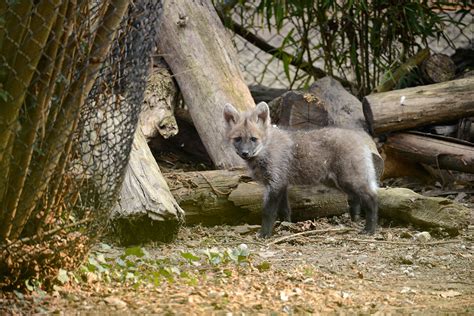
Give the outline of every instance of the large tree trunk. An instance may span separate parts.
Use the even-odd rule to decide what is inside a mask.
[[[195,224],[200,223],[208,225],[224,224],[234,224],[240,222],[261,223],[261,215],[263,187],[254,182],[241,170],[216,170],[199,172],[169,173],[164,175],[173,193],[181,207],[185,210],[187,224]],[[381,216],[402,220],[424,227],[441,227],[456,235],[459,230],[468,227],[470,216],[470,210],[459,204],[443,198],[424,197],[408,189],[398,188],[378,189],[379,208]],[[289,197],[294,221],[298,221],[341,214],[347,211],[348,207],[345,195],[337,191],[323,187],[291,186],[289,190]]]
[[[363,101],[363,110],[371,133],[376,134],[391,131],[402,130],[430,124],[458,119],[464,117],[474,116],[474,100],[473,96],[474,86],[474,77],[470,77],[436,84],[404,89],[381,93],[373,94],[366,96]]]
[[[456,143],[456,139],[449,139],[453,141],[446,141],[447,137],[433,136],[407,133],[399,133],[389,136],[385,145],[392,152],[407,159],[423,163],[429,164],[437,168],[455,170],[465,172],[474,173],[474,145],[465,141],[459,141]]]
[[[222,136],[225,129],[222,116],[224,104],[230,102],[240,110],[247,110],[253,108],[255,104],[238,67],[238,61],[235,50],[228,34],[221,22],[210,0],[191,1],[187,0],[163,0],[163,13],[158,35],[159,49],[175,76],[186,104],[189,108],[195,126],[205,146],[215,165],[220,168],[242,165],[242,161],[229,146]]]

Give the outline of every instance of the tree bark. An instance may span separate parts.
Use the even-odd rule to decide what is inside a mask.
[[[247,176],[243,170],[217,170],[198,172],[172,173],[164,174],[172,193],[185,212],[187,224],[204,224],[208,225],[225,224],[233,224],[244,222],[260,224],[261,220],[261,214],[263,187],[254,182]],[[469,225],[470,210],[463,206],[447,199],[422,196],[408,189],[398,188],[385,188],[378,190],[379,209],[381,216],[409,222],[424,227],[442,227],[454,235]],[[342,214],[348,210],[346,196],[338,191],[320,186],[291,186],[289,190],[289,197],[293,215],[293,221],[298,221]]]
[[[175,232],[176,225],[169,223],[174,222],[179,224],[184,218],[184,212],[180,207],[170,192],[167,184],[161,173],[157,164],[147,145],[145,138],[141,130],[137,129],[134,140],[130,157],[118,202],[111,215],[112,226],[122,243],[127,244],[145,242],[151,240],[170,240]],[[157,226],[162,221],[168,221],[165,225],[160,226],[162,232]]]
[[[454,170],[464,172],[474,173],[474,144],[464,141],[453,142],[457,140],[452,138],[448,141],[436,137],[425,135],[406,133],[399,133],[389,136],[384,146],[388,147],[391,151],[407,159],[423,163],[429,164],[437,168]],[[446,136],[442,138],[448,139]]]
[[[163,5],[163,13],[158,33],[158,46],[160,51],[174,74],[198,132],[215,165],[219,168],[223,168],[242,165],[242,161],[229,146],[222,136],[225,128],[222,116],[224,104],[228,102],[232,104],[242,111],[252,109],[255,104],[239,70],[238,61],[234,47],[210,0],[191,1],[187,0],[164,0]]]
[[[472,77],[430,85],[404,89],[382,93],[372,94],[365,97],[363,101],[363,111],[371,133],[376,134],[392,131],[402,130],[430,124],[453,120],[474,115],[474,100],[472,91],[474,91],[474,78]]]

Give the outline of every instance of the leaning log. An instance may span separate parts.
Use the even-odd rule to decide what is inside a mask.
[[[398,133],[389,136],[384,146],[394,153],[406,159],[422,163],[428,164],[436,168],[454,170],[463,172],[474,173],[474,144],[466,141],[458,140],[454,138],[415,133]]]
[[[371,133],[375,135],[386,132],[408,129],[415,127],[454,120],[464,117],[474,116],[474,100],[473,96],[474,86],[474,78],[470,77],[436,84],[404,89],[381,93],[373,94],[366,96],[363,101],[363,111]]]
[[[143,132],[139,128],[135,134],[129,161],[118,202],[111,215],[111,225],[114,232],[122,244],[135,244],[150,241],[170,241],[175,237],[177,230],[184,220],[184,213],[170,192],[168,185],[163,177],[157,164],[148,147]]]
[[[200,223],[206,225],[246,223],[258,224],[261,222],[261,213],[263,188],[251,180],[246,174],[244,170],[214,170],[214,171],[171,173],[164,174],[172,193],[185,212],[187,225]],[[378,191],[379,208],[381,216],[406,221],[422,227],[441,227],[454,235],[469,225],[470,210],[460,204],[447,199],[422,196],[408,189],[392,188],[385,188]],[[307,186],[291,186],[289,190],[289,197],[294,221],[298,221],[343,214],[348,208],[345,195],[335,190],[320,186],[311,187]]]
[[[163,0],[163,11],[157,36],[159,49],[174,74],[200,137],[215,165],[219,168],[238,166],[244,163],[222,138],[225,127],[222,115],[225,103],[230,102],[239,109],[243,111],[251,109],[255,106],[253,99],[240,71],[237,55],[229,35],[219,18],[210,0],[191,1],[187,0]]]

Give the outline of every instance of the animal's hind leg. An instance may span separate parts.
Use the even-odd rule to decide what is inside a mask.
[[[368,186],[362,186],[347,182],[340,186],[343,191],[348,195],[349,199],[348,198],[351,209],[350,208],[352,218],[352,212],[356,212],[356,203],[351,204],[351,199],[360,201],[359,213],[360,212],[360,206],[364,212],[365,210],[365,218],[366,220],[365,227],[362,233],[370,234],[374,234],[376,227],[378,218],[378,214],[377,197],[376,192],[372,191]]]
[[[366,222],[364,230],[364,233],[370,234],[374,234],[376,229],[378,218],[378,209],[377,198],[376,193],[369,191],[368,192],[364,192],[360,195],[362,207],[366,210]]]
[[[360,198],[355,194],[348,194],[348,201],[351,219],[352,221],[356,222],[360,220],[361,210],[360,202]]]
[[[281,221],[284,221],[291,222],[291,210],[288,199],[288,191],[286,186],[281,192],[280,195],[280,199],[278,209],[278,216]]]

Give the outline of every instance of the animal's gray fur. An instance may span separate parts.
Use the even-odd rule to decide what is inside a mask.
[[[283,220],[290,220],[290,210],[287,197],[287,184],[298,184],[309,185],[321,183],[338,188],[347,194],[350,206],[351,218],[357,221],[360,211],[360,204],[367,211],[365,231],[369,233],[374,233],[377,220],[377,211],[375,170],[372,159],[371,153],[364,141],[365,136],[363,131],[350,130],[334,127],[303,131],[286,131],[271,125],[267,103],[261,102],[254,111],[240,113],[230,105],[225,105],[224,116],[227,123],[227,134],[229,141],[233,143],[237,153],[245,160],[255,179],[263,183],[267,190],[264,198],[263,219],[261,237],[269,237],[278,214]]]

